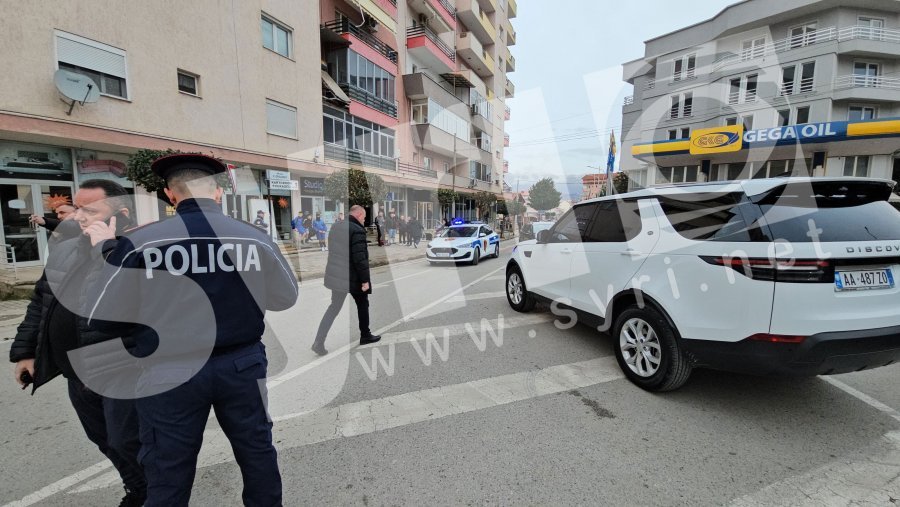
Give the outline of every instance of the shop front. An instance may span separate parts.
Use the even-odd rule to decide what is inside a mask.
[[[306,177],[299,177],[300,203],[300,211],[305,215],[308,211],[314,219],[316,215],[320,215],[328,227],[336,221],[339,210],[336,202],[326,197],[324,191],[324,178]]]

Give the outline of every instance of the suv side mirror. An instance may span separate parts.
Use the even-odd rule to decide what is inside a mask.
[[[539,244],[544,244],[549,242],[550,238],[550,230],[546,229],[544,230],[539,231],[536,237],[538,245]]]
[[[487,237],[487,234],[483,232],[482,231],[479,235],[480,238]]]

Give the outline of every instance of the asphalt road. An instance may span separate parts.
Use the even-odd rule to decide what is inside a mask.
[[[385,338],[375,346],[355,347],[353,309],[349,299],[325,346],[332,352],[320,359],[308,351],[329,295],[318,280],[304,283],[297,307],[271,316],[265,340],[270,358],[269,393],[287,505],[575,505],[821,505],[826,504],[893,505],[900,496],[900,365],[831,378],[789,379],[760,378],[697,370],[687,385],[673,393],[650,394],[625,381],[615,362],[610,338],[582,325],[560,330],[546,307],[528,315],[511,312],[503,295],[503,269],[511,247],[507,245],[500,260],[486,259],[478,266],[428,266],[423,260],[376,268],[371,327]],[[116,505],[123,492],[116,475],[84,435],[59,379],[30,396],[15,387],[11,374],[0,377],[0,467],[0,505]],[[240,505],[241,478],[228,446],[211,415],[191,503],[198,505]]]

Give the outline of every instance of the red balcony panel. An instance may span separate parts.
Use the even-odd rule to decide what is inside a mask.
[[[386,70],[392,71],[393,69],[397,69],[398,64],[392,61],[352,34],[342,34],[341,36],[351,43],[351,49],[380,67]]]
[[[349,111],[352,115],[378,124],[390,128],[394,128],[399,124],[397,119],[390,116],[375,109],[369,107],[357,101],[352,101],[349,107]]]
[[[454,30],[456,29],[457,25],[456,17],[448,9],[448,7],[453,8],[444,0],[428,0],[429,3],[447,24]]]
[[[384,11],[389,14],[392,18],[396,19],[398,11],[397,8],[396,3],[390,0],[374,0],[374,3],[380,7]]]

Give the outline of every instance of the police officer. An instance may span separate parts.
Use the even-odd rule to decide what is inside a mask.
[[[147,479],[147,506],[188,506],[204,430],[211,407],[231,445],[244,482],[242,498],[245,505],[273,506],[281,504],[281,480],[272,439],[272,424],[266,412],[265,382],[267,361],[262,340],[265,310],[286,310],[296,302],[298,290],[295,273],[265,231],[224,215],[216,201],[222,192],[212,176],[225,171],[225,166],[214,158],[196,154],[174,154],[155,160],[150,169],[166,181],[165,192],[176,208],[176,216],[130,232],[107,258],[112,276],[104,280],[96,307],[101,314],[109,299],[124,299],[129,292],[139,299],[140,311],[151,315],[155,322],[175,323],[178,336],[165,336],[144,325],[136,325],[119,335],[134,344],[136,356],[161,352],[167,339],[189,344],[210,327],[214,328],[214,345],[204,365],[178,379],[180,357],[165,359],[174,366],[168,370],[152,369],[142,382],[172,382],[172,389],[136,399],[141,431],[141,460]],[[196,292],[176,290],[156,295],[154,289],[174,281],[186,282],[196,284],[209,301],[197,301]],[[211,304],[213,322],[203,322],[198,313],[201,306]],[[135,273],[136,278],[117,276],[120,271]]]

